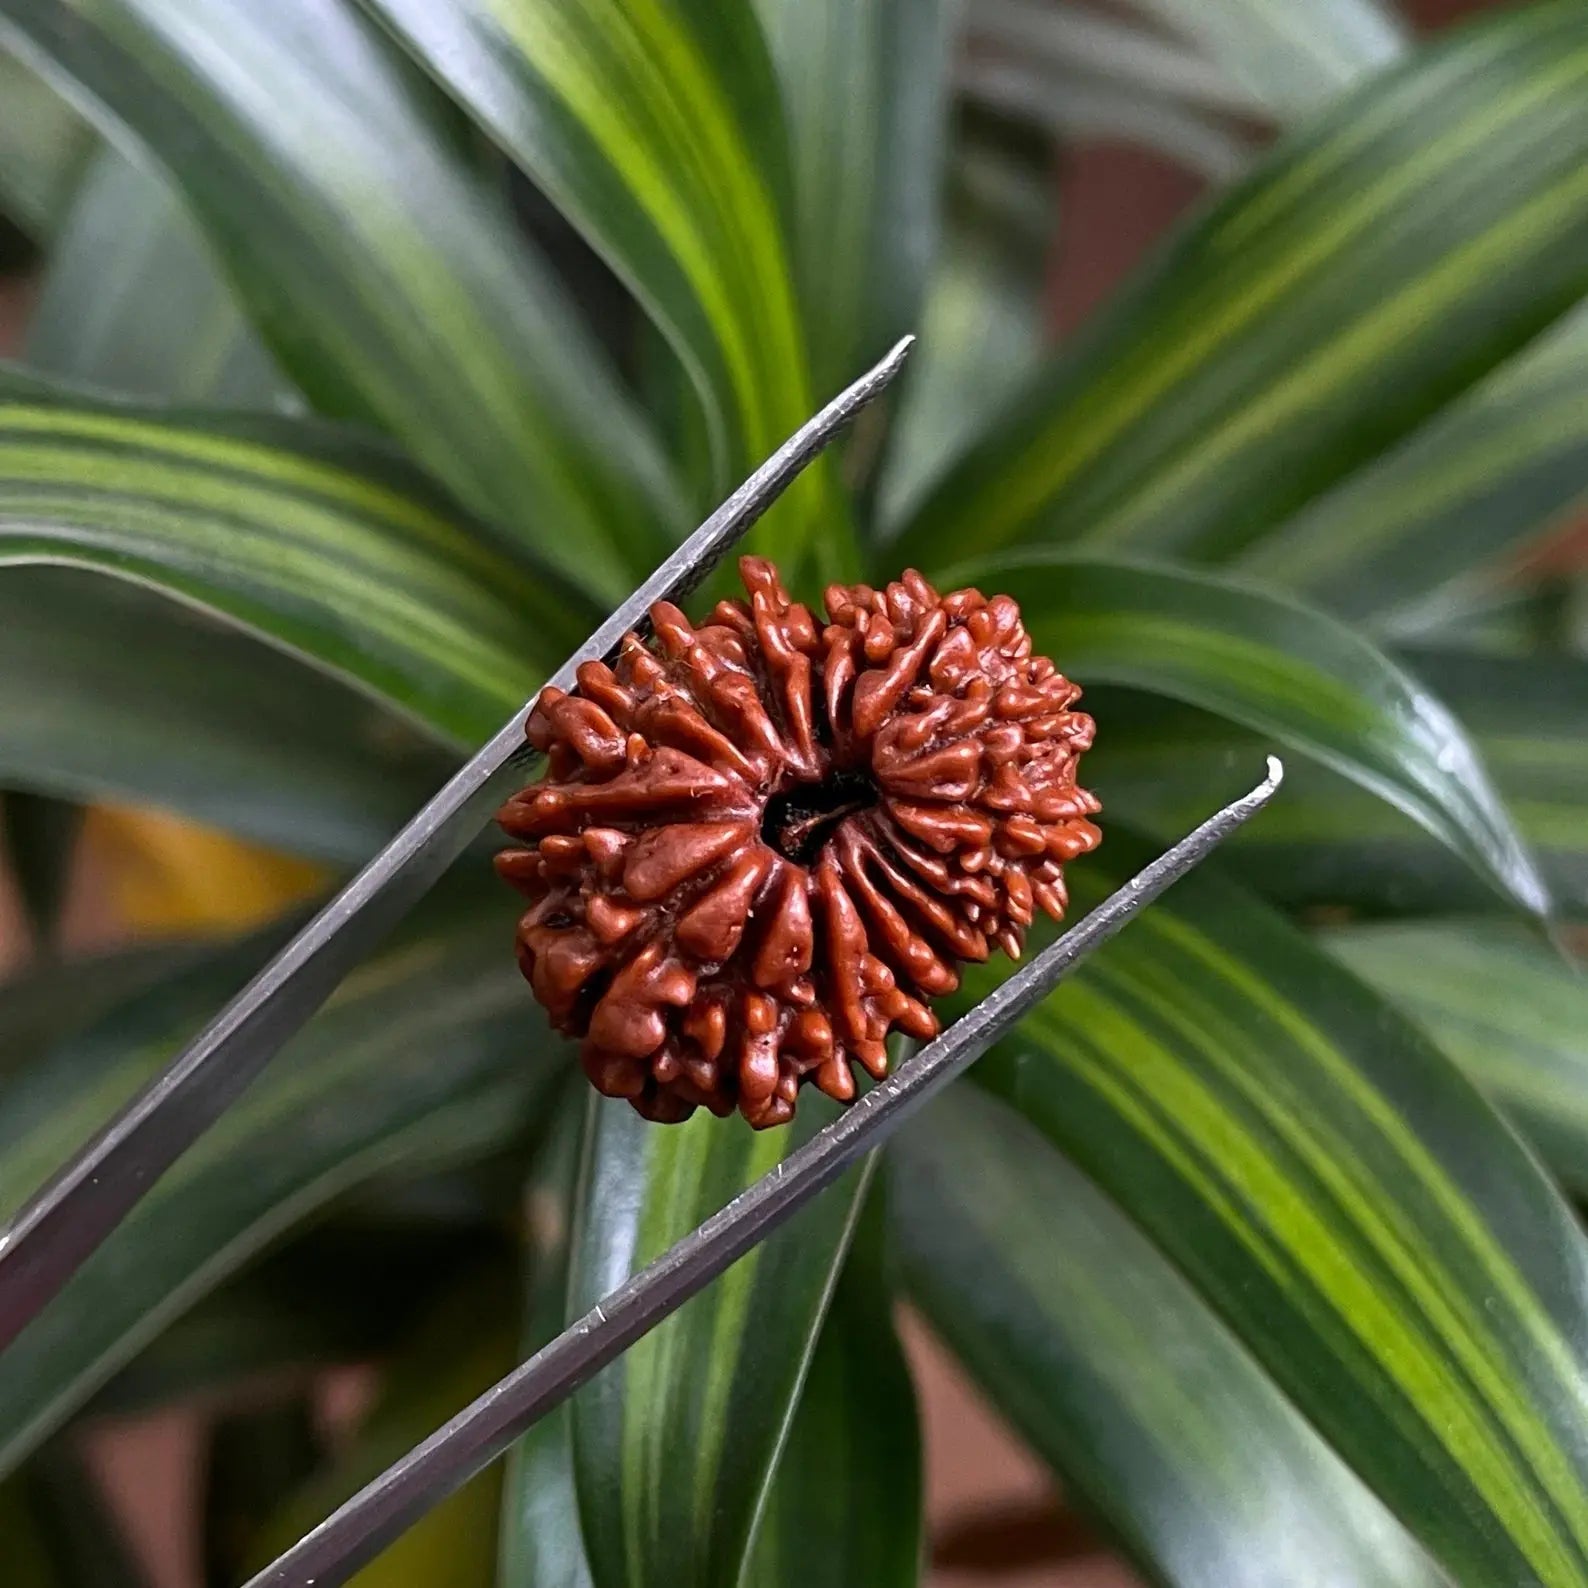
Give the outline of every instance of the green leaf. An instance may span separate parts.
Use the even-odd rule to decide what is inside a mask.
[[[581,229],[657,322],[695,382],[711,430],[718,490],[735,482],[806,419],[813,404],[805,335],[791,267],[788,151],[775,78],[751,7],[708,0],[452,0],[361,0],[390,24],[466,109]],[[837,512],[831,469],[819,464],[794,484],[757,538],[768,555],[792,560]]]
[[[1420,611],[1472,589],[1500,561],[1551,530],[1588,491],[1588,314],[1577,310],[1529,350],[1511,360],[1376,464],[1345,481],[1259,542],[1240,562],[1242,572],[1310,597],[1348,618],[1415,627]]]
[[[0,373],[0,565],[49,562],[86,567],[147,584],[242,623],[358,685],[459,745],[475,745],[523,702],[538,676],[585,635],[595,614],[547,577],[520,572],[392,453],[312,422],[285,418],[190,415],[8,388]]]
[[[866,1170],[854,1171],[787,1227],[763,1243],[582,1389],[573,1402],[573,1442],[579,1507],[593,1581],[600,1588],[729,1588],[739,1580],[864,1189]],[[777,1164],[833,1114],[805,1100],[795,1125],[756,1134],[738,1118],[722,1122],[701,1111],[684,1126],[651,1126],[624,1104],[592,1098],[574,1241],[567,1317],[578,1316]]]
[[[1187,35],[1277,116],[1287,121],[1328,104],[1345,89],[1400,58],[1407,46],[1407,32],[1388,0],[1310,0],[1304,5],[1273,4],[1271,0],[1143,0],[1144,7]]]
[[[896,559],[925,567],[1037,538],[1102,549],[1224,560],[1391,448],[1532,339],[1588,291],[1588,11],[1567,2],[1513,10],[1424,48],[1404,67],[1375,78],[1273,150],[1250,176],[1197,218],[1083,335],[990,421],[985,438],[949,473],[895,546]]]
[[[63,99],[15,56],[0,48],[0,211],[38,242],[47,242],[65,214],[71,193],[95,143],[92,132]]]
[[[1430,1588],[1444,1579],[1128,1218],[1011,1109],[962,1086],[906,1130],[889,1154],[892,1211],[910,1294],[999,1410],[1058,1474],[1068,1494],[1096,1515],[1151,1580],[1178,1588],[1268,1588],[1277,1583],[1328,1583],[1333,1588]]]
[[[368,858],[451,773],[456,760],[435,738],[348,688],[249,636],[179,607],[153,592],[74,569],[15,568],[0,575],[0,783],[78,800],[118,799],[164,807],[281,849],[348,864]]]
[[[1220,854],[1227,871],[1270,902],[1291,908],[1400,913],[1444,909],[1490,910],[1505,903],[1468,864],[1398,810],[1322,766],[1293,758],[1287,762],[1283,799],[1273,802],[1260,824],[1251,824],[1227,842]],[[1088,692],[1087,706],[1100,723],[1097,745],[1084,762],[1085,781],[1111,816],[1167,842],[1252,785],[1252,769],[1272,746],[1270,737],[1165,699],[1104,686]],[[1535,837],[1512,808],[1525,839]],[[1539,856],[1548,883],[1558,880]]]
[[[943,235],[922,314],[921,338],[902,377],[902,394],[890,428],[877,512],[885,531],[899,524],[960,449],[974,436],[979,416],[1016,387],[1035,365],[1044,345],[1044,287],[1057,218],[1058,183],[1050,140],[962,105],[958,110],[945,186]]]
[[[743,1580],[757,1588],[819,1581],[826,1588],[875,1588],[914,1583],[920,1551],[920,1460],[913,1391],[891,1320],[891,1305],[881,1265],[880,1222],[867,1210],[817,1342]],[[589,1588],[592,1580],[580,1525],[571,1440],[571,1408],[567,1403],[541,1419],[511,1452],[504,1490],[498,1588]],[[526,1197],[532,1280],[525,1357],[560,1332],[565,1320],[569,1253],[579,1157],[577,1123],[587,1104],[580,1088],[550,1128]]]
[[[1322,935],[1322,945],[1416,1021],[1523,1130],[1559,1179],[1579,1196],[1588,1193],[1588,980],[1581,969],[1534,938],[1495,922],[1464,921],[1363,925]]]
[[[1588,914],[1588,744],[1580,730],[1588,717],[1588,662],[1562,655],[1511,657],[1417,648],[1397,653],[1402,666],[1452,701],[1530,851],[1558,908],[1567,915]],[[1253,887],[1286,904],[1343,906],[1381,913],[1485,911],[1496,899],[1451,852],[1433,843],[1403,814],[1322,767],[1296,764],[1290,768],[1283,797],[1232,841],[1223,854]],[[1107,690],[1088,701],[1101,723],[1098,746],[1086,763],[1087,776],[1108,808],[1168,840],[1222,800],[1244,791],[1267,740],[1202,714]]]
[[[1418,1031],[1284,921],[1204,868],[1132,924],[977,1067],[981,1082],[1014,1105],[1141,1227],[1347,1462],[1458,1582],[1588,1583],[1588,1251],[1573,1219],[1531,1157],[1466,1079]],[[1116,827],[1099,857],[1071,869],[1078,915],[1144,859]],[[985,992],[989,977],[982,971],[967,978],[967,997]]]
[[[201,0],[176,10],[125,0],[3,0],[0,28],[54,76],[72,83],[164,165],[237,286],[266,343],[317,408],[381,421],[467,505],[520,544],[539,549],[595,594],[617,597],[685,525],[665,466],[642,420],[553,278],[518,237],[493,175],[474,159],[444,104],[349,7],[331,0]]]
[[[1217,714],[1308,755],[1402,810],[1529,910],[1547,909],[1548,893],[1474,749],[1455,717],[1425,687],[1355,633],[1317,611],[1228,582],[1159,566],[1030,556],[962,566],[946,579],[1017,591],[1036,649],[1082,683],[1107,683],[1149,690]]]
[[[503,924],[487,915],[480,926],[452,927],[440,902],[428,906],[397,942],[348,978],[321,1016],[283,1052],[266,1075],[166,1175],[0,1360],[0,1467],[8,1470],[170,1322],[276,1239],[355,1187],[393,1170],[483,1154],[518,1137],[560,1063],[559,1048],[536,1031],[529,995],[503,947]],[[259,963],[272,944],[228,950],[128,1005],[92,1032],[0,1084],[0,1213],[12,1211],[136,1090]]]
[[[941,0],[754,0],[778,71],[788,118],[794,182],[798,273],[807,314],[811,364],[818,392],[840,388],[905,334],[915,330],[927,272],[936,248],[939,189],[944,150],[951,8]]]
[[[25,356],[30,367],[56,377],[126,395],[237,408],[292,408],[297,399],[249,326],[201,240],[165,183],[108,147],[92,158],[49,254],[39,296],[29,316]]]
[[[505,1466],[496,1588],[591,1588],[591,1578],[580,1525],[572,1452],[572,1405],[565,1401],[541,1417],[510,1451]],[[526,1189],[525,1210],[529,1286],[522,1356],[526,1360],[560,1334],[566,1320],[570,1254],[587,1097],[577,1081],[562,1101],[545,1136]]]
[[[880,1185],[873,1188],[818,1341],[743,1582],[747,1588],[796,1588],[819,1583],[824,1588],[914,1588],[920,1577],[922,1550],[921,1448],[913,1383],[893,1324]]]

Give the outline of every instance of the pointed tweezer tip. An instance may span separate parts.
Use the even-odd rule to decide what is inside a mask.
[[[1227,811],[1238,814],[1242,820],[1266,805],[1283,785],[1285,769],[1282,759],[1271,753],[1266,756],[1266,776],[1245,795],[1233,802]]]

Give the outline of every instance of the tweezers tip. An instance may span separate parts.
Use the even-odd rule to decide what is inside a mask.
[[[1285,778],[1285,766],[1278,756],[1271,753],[1266,756],[1266,774],[1263,780],[1237,802],[1236,807],[1245,815],[1251,814],[1265,806],[1280,788]]]
[[[911,332],[904,335],[895,343],[883,361],[883,367],[891,371],[896,370],[907,358],[918,340],[917,334]]]

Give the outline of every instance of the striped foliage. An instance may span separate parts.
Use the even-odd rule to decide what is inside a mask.
[[[1588,289],[1588,12],[1559,0],[1456,34],[1347,96],[1294,133],[1250,176],[1193,221],[1094,325],[1011,400],[905,529],[892,554],[902,562],[943,561],[968,543],[983,551],[1031,540],[1213,560],[1231,557],[1324,490],[1385,451],[1563,313]]]
[[[779,87],[749,4],[721,6],[714,0],[458,0],[440,7],[423,0],[365,0],[401,35],[477,120],[563,208],[644,303],[692,378],[711,432],[717,491],[732,484],[806,418],[814,401],[803,319],[795,285],[791,242],[793,191]],[[757,534],[767,554],[792,559],[817,538],[837,536],[835,480],[824,465],[799,481]]]
[[[944,0],[880,0],[859,6],[848,0],[754,0],[777,69],[788,120],[795,212],[792,230],[817,390],[837,389],[906,333],[917,331],[925,276],[935,251],[948,76],[944,65],[951,19]]]
[[[592,1575],[598,1584],[683,1588],[737,1582],[750,1553],[754,1532],[869,1174],[869,1167],[853,1170],[792,1224],[763,1243],[595,1378],[574,1402],[573,1444],[578,1495]],[[567,1315],[578,1317],[630,1275],[779,1163],[833,1113],[805,1102],[789,1129],[755,1133],[738,1120],[720,1121],[701,1110],[685,1125],[657,1129],[624,1107],[610,1108],[591,1097]]]
[[[1588,211],[1588,9],[1548,0],[1414,48],[1380,0],[1146,0],[1164,29],[1011,0],[972,7],[956,54],[937,0],[0,0],[0,37],[118,141],[76,186],[86,134],[51,95],[0,93],[0,202],[52,244],[28,355],[55,375],[149,399],[140,407],[0,375],[0,783],[53,796],[147,798],[334,861],[357,861],[560,661],[702,510],[929,304],[939,343],[758,531],[807,596],[826,574],[963,578],[1019,598],[1038,645],[1085,686],[1101,732],[1084,774],[1104,797],[1107,844],[1072,874],[1077,915],[1139,862],[1125,819],[1171,837],[1246,786],[1275,745],[1296,751],[1287,789],[1226,855],[1270,903],[1441,913],[1317,941],[1225,878],[1178,887],[1011,1036],[893,1155],[889,1220],[914,1295],[981,1383],[1152,1581],[1217,1588],[1284,1582],[1588,1585],[1588,1273],[1576,1224],[1483,1091],[1581,1188],[1580,987],[1571,968],[1494,919],[1588,902],[1588,692],[1572,657],[1462,655],[1476,625],[1447,624],[1445,649],[1390,655],[1373,638],[1428,626],[1579,503]],[[548,1106],[562,1067],[505,952],[507,900],[472,927],[429,913],[370,966],[0,1360],[0,1461],[19,1463],[147,1346],[121,1404],[233,1382],[283,1349],[206,1357],[176,1315],[346,1189],[370,1188],[356,1216],[469,1231],[503,1260],[514,1166],[533,1120],[522,1341],[531,1349],[783,1158],[827,1117],[820,1102],[776,1134],[701,1117],[664,1131],[615,1104]],[[372,1569],[522,1588],[905,1588],[920,1575],[919,1445],[908,1379],[889,1320],[891,1255],[862,1171],[726,1274],[531,1433],[481,1507]],[[127,975],[68,1002],[45,971],[0,996],[0,1208],[18,1203],[258,961],[259,944]],[[1053,138],[1099,123],[1203,144],[1247,175],[1200,209],[1107,309],[1054,357],[1039,348],[1056,192]],[[503,1296],[452,1319],[455,1364],[504,1347],[522,1321]],[[469,1165],[445,1195],[394,1186],[440,1156]],[[436,1377],[403,1441],[475,1387]],[[328,1289],[314,1338],[392,1342],[342,1329]],[[8,837],[58,867],[61,855],[24,818]],[[945,118],[954,84],[982,102]],[[1263,113],[1291,129],[1264,153]]]
[[[1588,746],[1581,729],[1588,716],[1588,664],[1569,655],[1493,656],[1444,648],[1402,649],[1395,658],[1426,692],[1436,690],[1453,705],[1562,914],[1574,918],[1588,914]],[[1497,901],[1472,872],[1398,811],[1319,765],[1293,764],[1283,798],[1231,843],[1224,856],[1251,884],[1285,905],[1343,907],[1375,914],[1490,910]],[[1092,702],[1110,728],[1087,765],[1107,808],[1165,838],[1184,830],[1208,805],[1243,791],[1267,741],[1264,735],[1132,693],[1105,691]]]
[[[0,1470],[9,1471],[163,1328],[283,1234],[353,1188],[400,1170],[504,1148],[523,1130],[561,1062],[557,1044],[526,1042],[527,1002],[516,969],[501,956],[495,924],[472,925],[437,904],[347,982],[321,1016],[289,1046],[270,1072],[160,1183],[0,1360]],[[155,1074],[177,1046],[253,971],[280,936],[215,952],[116,1011],[40,1063],[4,1077],[0,1116],[0,1207],[9,1213],[118,1105]]]
[[[591,1580],[580,1524],[571,1445],[572,1406],[565,1402],[543,1417],[515,1444],[506,1461],[497,1566],[497,1588],[590,1588]],[[565,1323],[570,1259],[574,1233],[571,1220],[579,1173],[586,1102],[582,1089],[568,1089],[558,1104],[548,1135],[531,1166],[527,1185],[525,1238],[528,1276],[522,1354],[526,1358],[555,1338]]]
[[[1111,944],[979,1066],[977,1079],[1017,1108],[1120,1207],[1177,1266],[1291,1400],[1457,1582],[1588,1583],[1588,1255],[1573,1217],[1522,1146],[1464,1076],[1412,1026],[1277,916],[1214,876],[1198,872]],[[1115,829],[1109,855],[1075,871],[1076,906],[1084,911],[1141,858]],[[981,972],[966,982],[972,996],[989,985]]]
[[[1351,477],[1262,538],[1238,561],[1242,572],[1273,586],[1305,594],[1351,620],[1405,624],[1503,570],[1504,559],[1555,528],[1588,491],[1588,312],[1580,308],[1371,467]]]
[[[682,527],[679,504],[652,438],[559,285],[517,236],[497,185],[457,136],[445,102],[405,69],[373,27],[336,0],[196,0],[174,7],[153,0],[8,0],[0,10],[0,43],[9,37],[134,135],[169,171],[286,372],[322,411],[372,419],[390,430],[470,507],[604,596],[616,598]]]
[[[1169,567],[1029,556],[954,568],[946,580],[1016,590],[1038,651],[1058,656],[1077,679],[1129,686],[1196,706],[1301,751],[1407,813],[1522,905],[1536,911],[1547,908],[1549,895],[1459,721],[1389,658],[1351,630],[1316,611],[1242,586]]]
[[[1012,1109],[962,1087],[909,1127],[889,1154],[893,1215],[909,1293],[1011,1425],[1050,1463],[1068,1491],[1100,1517],[1150,1579],[1177,1588],[1268,1588],[1276,1582],[1326,1581],[1334,1588],[1433,1588],[1444,1579],[1250,1359],[1137,1227]]]
[[[456,750],[330,677],[308,672],[296,658],[142,588],[67,568],[6,569],[0,589],[0,785],[70,799],[104,799],[158,806],[277,848],[345,864],[368,858],[455,766]]]
[[[0,563],[63,562],[149,583],[243,623],[390,702],[460,745],[475,744],[526,698],[538,675],[583,636],[591,612],[549,576],[526,573],[488,543],[416,475],[382,449],[291,418],[208,419],[92,402],[0,385]]]
[[[1582,967],[1548,944],[1505,923],[1435,920],[1357,926],[1324,934],[1322,945],[1421,1025],[1525,1132],[1557,1177],[1579,1197],[1588,1192],[1588,979]]]
[[[262,346],[170,186],[114,149],[104,148],[89,161],[48,256],[37,302],[29,316],[24,354],[29,370],[123,395],[228,408],[292,409],[299,400]]]
[[[743,1582],[747,1588],[798,1588],[817,1581],[825,1588],[914,1588],[922,1556],[922,1461],[914,1388],[893,1319],[883,1187],[873,1186],[814,1352]]]

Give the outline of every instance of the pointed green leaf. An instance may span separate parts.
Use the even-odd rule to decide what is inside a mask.
[[[1572,1216],[1524,1148],[1468,1081],[1419,1031],[1280,918],[1204,868],[1137,920],[977,1067],[980,1081],[1015,1106],[1103,1189],[1171,1260],[1297,1406],[1458,1583],[1588,1584],[1588,1248]],[[1116,827],[1100,855],[1071,869],[1078,915],[1145,858]],[[981,971],[966,982],[972,998],[989,984]]]
[[[167,168],[284,369],[318,407],[381,421],[467,505],[520,543],[539,549],[592,591],[616,597],[684,525],[665,467],[643,422],[548,270],[526,250],[490,172],[473,159],[443,100],[399,59],[377,30],[339,0],[202,0],[177,8],[141,0],[3,0],[0,31],[128,130]]]
[[[573,1441],[580,1514],[595,1588],[731,1588],[738,1582],[863,1193],[867,1170],[857,1170],[821,1196],[812,1207],[742,1260],[582,1389],[573,1402]],[[722,1122],[701,1111],[683,1126],[652,1126],[620,1102],[592,1098],[567,1313],[575,1318],[777,1164],[832,1114],[818,1099],[805,1098],[794,1126],[756,1133],[737,1118]]]
[[[1583,969],[1536,939],[1494,922],[1458,921],[1360,926],[1324,934],[1322,945],[1419,1024],[1520,1127],[1564,1184],[1579,1196],[1588,1193],[1588,980]]]
[[[776,81],[751,6],[706,0],[464,0],[362,0],[391,25],[464,106],[578,226],[645,306],[694,380],[711,428],[717,489],[731,485],[804,421],[813,405],[804,327],[795,293],[788,225],[791,209],[788,152]],[[833,517],[835,480],[820,464],[794,485],[758,536],[768,555],[791,558]]]
[[[960,1088],[906,1130],[889,1154],[891,1205],[910,1293],[996,1406],[1153,1581],[1175,1588],[1268,1588],[1277,1583],[1327,1582],[1333,1588],[1432,1588],[1445,1580],[1128,1218],[1012,1110],[972,1089]]]
[[[1562,914],[1582,914],[1588,906],[1588,742],[1581,729],[1588,716],[1588,663],[1558,655],[1507,657],[1418,648],[1398,652],[1400,666],[1439,690],[1460,716]],[[1283,798],[1233,840],[1223,854],[1251,886],[1286,905],[1344,906],[1379,913],[1486,911],[1496,898],[1451,851],[1433,842],[1400,812],[1319,765],[1292,765]],[[1209,806],[1243,791],[1269,740],[1207,716],[1141,697],[1109,692],[1090,701],[1103,726],[1086,771],[1108,808],[1168,840],[1199,819]]]
[[[817,1582],[824,1588],[915,1588],[922,1563],[922,1482],[920,1436],[913,1384],[893,1322],[880,1185],[872,1190],[815,1350],[743,1583],[746,1588],[800,1588]]]
[[[12,389],[0,383],[0,563],[67,563],[146,583],[244,624],[356,684],[461,745],[477,744],[526,698],[540,668],[552,667],[591,627],[594,613],[551,578],[522,573],[389,451],[312,423],[288,418],[201,416]]]
[[[482,1154],[513,1140],[531,1116],[561,1058],[550,1039],[535,1040],[531,1000],[504,947],[500,922],[453,928],[438,901],[388,949],[359,968],[263,1078],[180,1160],[0,1360],[0,1466],[7,1471],[173,1319],[274,1240],[346,1192],[394,1169]],[[0,1084],[0,1214],[10,1213],[125,1101],[258,965],[274,941],[221,952],[113,1014],[92,1032]]]
[[[1588,493],[1588,314],[1577,310],[1542,338],[1538,346],[1511,360],[1376,464],[1347,480],[1272,532],[1239,561],[1242,572],[1302,594],[1349,618],[1405,627],[1416,623],[1419,611],[1475,586],[1495,565],[1547,532]]]
[[[1558,0],[1505,13],[1418,51],[1405,66],[1376,77],[1279,145],[1247,179],[1194,220],[1097,322],[989,423],[985,438],[941,483],[895,547],[897,560],[925,566],[1038,538],[1112,550],[1171,552],[1201,560],[1225,559],[1391,448],[1566,312],[1588,289],[1588,11]]]
[[[49,254],[38,298],[29,315],[25,347],[28,366],[51,376],[129,396],[254,409],[292,408],[298,401],[251,329],[201,239],[166,183],[108,147],[91,160]]]
[[[1405,812],[1529,910],[1545,910],[1549,895],[1460,723],[1427,689],[1356,633],[1317,611],[1233,583],[1162,567],[1033,556],[961,566],[944,580],[1016,592],[1036,647],[1082,684],[1109,683],[1147,690],[1208,710],[1312,757]]]
[[[915,331],[925,278],[937,244],[937,214],[945,129],[951,8],[941,0],[754,0],[778,73],[788,118],[793,170],[798,272],[808,319],[811,364],[818,392],[840,388],[905,334]]]
[[[165,808],[281,849],[344,863],[366,860],[453,771],[457,760],[443,741],[285,653],[141,588],[70,568],[12,568],[0,573],[0,784],[80,800],[127,800]]]

